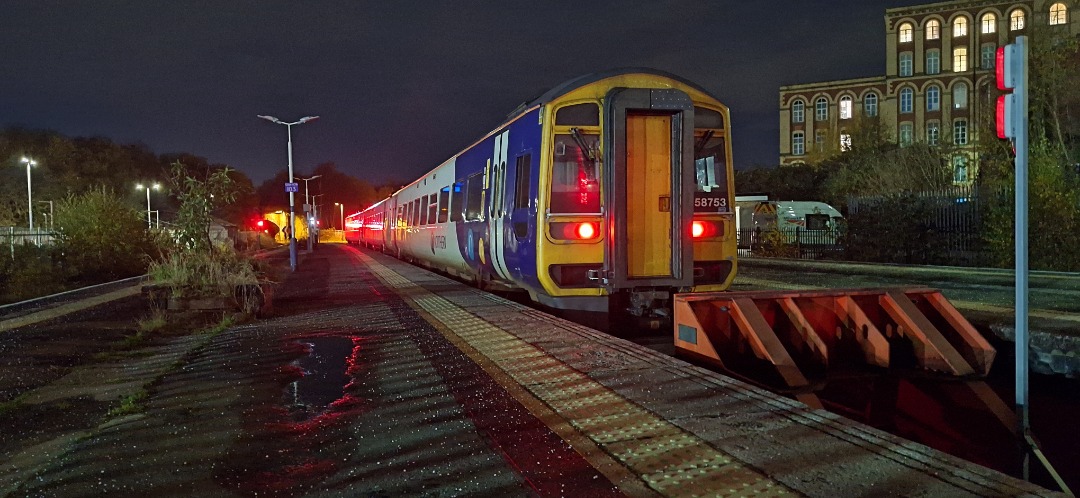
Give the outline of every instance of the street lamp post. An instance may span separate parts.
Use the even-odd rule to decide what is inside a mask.
[[[341,225],[340,223],[340,228],[343,232],[344,228],[344,224],[343,205],[344,204],[335,202],[334,205],[338,206],[339,208],[340,219]]]
[[[312,251],[313,247],[312,246],[313,242],[312,239],[314,235],[314,229],[312,220],[314,215],[315,210],[309,196],[308,183],[311,180],[321,177],[323,175],[315,175],[308,178],[298,178],[299,180],[303,180],[305,184],[305,205],[307,208],[306,218],[308,226],[308,251]]]
[[[150,189],[156,190],[160,190],[160,184],[155,183],[153,184],[148,183],[144,186],[143,184],[137,184],[136,188],[139,190],[146,189],[147,209],[147,217],[148,229],[151,229],[153,225],[151,215],[152,214],[150,200]]]
[[[295,202],[294,193],[291,189],[289,192],[289,218],[287,225],[289,228],[290,265],[291,271],[295,272],[297,268],[297,258],[295,232]],[[291,126],[308,122],[318,119],[318,116],[308,116],[291,123],[284,122],[275,117],[264,115],[258,115],[257,117],[270,121],[277,124],[281,124],[287,126],[288,140],[288,172],[289,184],[294,183],[293,170],[291,132]]]
[[[28,201],[29,230],[33,231],[33,207],[31,181],[31,167],[37,165],[37,161],[27,157],[23,156],[20,161],[21,162],[26,164],[27,179]]]

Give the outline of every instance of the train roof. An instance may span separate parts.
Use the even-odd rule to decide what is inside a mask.
[[[508,121],[523,111],[549,102],[575,89],[597,81],[616,76],[631,74],[648,74],[671,79],[691,87],[720,102],[712,93],[699,85],[674,74],[655,69],[643,67],[626,67],[611,69],[579,76],[565,81],[548,90],[539,96],[524,102],[507,115]]]

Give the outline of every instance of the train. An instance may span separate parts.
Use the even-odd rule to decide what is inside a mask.
[[[485,289],[525,291],[535,303],[557,310],[623,314],[645,318],[669,317],[674,293],[719,291],[729,289],[736,272],[736,226],[728,108],[703,88],[676,75],[648,68],[625,68],[589,74],[566,81],[518,107],[495,129],[388,197],[345,218],[346,242],[364,245],[414,263],[458,277]]]

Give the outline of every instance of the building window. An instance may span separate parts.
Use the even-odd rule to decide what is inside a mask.
[[[964,72],[968,70],[967,59],[967,47],[957,47],[953,49],[953,72]]]
[[[824,152],[825,148],[826,131],[822,130],[817,130],[815,133],[815,150],[819,152]]]
[[[904,88],[899,92],[900,100],[900,113],[911,113],[913,108],[913,90],[910,88]]]
[[[805,155],[805,138],[803,132],[795,132],[792,136],[792,154],[798,156]]]
[[[823,97],[819,97],[816,101],[815,106],[815,121],[826,121],[828,118],[828,104],[827,99]]]
[[[852,98],[849,96],[845,96],[840,99],[839,103],[839,107],[840,119],[852,119]]]
[[[963,155],[957,155],[953,157],[954,177],[953,179],[954,183],[964,183],[968,181],[968,170],[967,157]]]
[[[968,128],[966,120],[961,119],[954,122],[953,139],[955,145],[968,145]]]
[[[936,85],[930,85],[926,90],[926,111],[939,111],[940,107],[941,89]]]
[[[926,134],[926,141],[928,145],[933,146],[938,146],[940,139],[940,124],[936,121],[932,121],[927,123]]]
[[[990,69],[994,68],[996,59],[996,45],[991,43],[987,44],[983,44],[981,47],[980,67],[984,69]]]
[[[911,52],[904,52],[899,54],[899,76],[904,77],[908,76],[912,76],[913,72],[913,58]]]
[[[913,26],[909,23],[904,23],[899,26],[898,33],[899,31],[899,43],[909,43],[913,41]]]
[[[870,92],[864,98],[864,112],[867,117],[872,117],[877,116],[878,110],[878,97],[876,93]]]
[[[1050,12],[1049,25],[1062,25],[1067,23],[1067,8],[1064,3],[1054,3],[1050,8]]]
[[[968,32],[968,22],[966,18],[962,16],[955,19],[953,23],[953,37],[962,37],[967,36]]]
[[[968,86],[963,82],[957,82],[953,88],[953,102],[954,108],[959,109],[967,108],[968,104]]]
[[[791,108],[792,116],[792,123],[800,123],[804,122],[804,102],[800,99],[793,101]]]
[[[907,122],[899,124],[899,146],[907,146],[912,144],[913,138],[913,127],[912,123]]]
[[[925,27],[926,31],[926,40],[936,40],[940,38],[940,23],[937,19],[932,19],[927,22]]]
[[[1014,31],[1021,30],[1025,29],[1025,14],[1023,10],[1018,8],[1014,10],[1010,13],[1010,30]]]
[[[840,149],[843,153],[851,150],[852,142],[851,135],[842,130],[840,137]]]
[[[992,13],[987,13],[982,16],[981,21],[981,33],[985,34],[996,33],[996,16]]]
[[[926,74],[940,74],[940,50],[936,49],[927,50],[926,57]]]

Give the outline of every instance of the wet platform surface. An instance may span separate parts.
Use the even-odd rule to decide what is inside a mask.
[[[57,431],[2,436],[14,445],[0,451],[0,494],[70,496],[107,493],[164,495],[391,496],[980,496],[1055,495],[1045,489],[772,394],[646,348],[534,310],[374,252],[326,244],[302,259],[300,270],[279,285],[274,298],[274,315],[206,337],[182,337],[157,346],[153,354],[78,367],[58,380],[23,391],[26,402],[51,403],[66,396],[89,398],[135,384],[146,390],[142,412]],[[72,320],[36,325],[60,334],[79,323]],[[72,390],[71,384],[93,384],[96,377],[113,384]],[[172,367],[139,368],[142,363]]]

